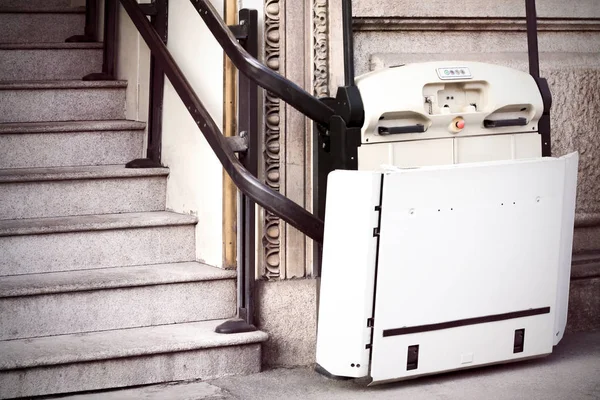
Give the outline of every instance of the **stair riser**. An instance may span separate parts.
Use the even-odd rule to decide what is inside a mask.
[[[71,0],[9,0],[0,0],[0,8],[23,9],[49,9],[71,7]]]
[[[13,219],[36,218],[119,213],[126,212],[161,211],[165,210],[166,186],[166,176],[152,177],[53,181],[10,183],[0,184],[0,219]]]
[[[5,81],[50,80],[77,80],[88,74],[101,71],[102,63],[102,49],[7,49],[0,51],[0,80]]]
[[[86,88],[84,89],[22,89],[18,90],[8,89],[0,91],[0,122],[23,122],[96,120],[125,119],[125,88]]]
[[[0,398],[24,397],[55,393],[63,393],[130,386],[184,380],[201,379],[205,380],[230,375],[250,374],[260,372],[260,343],[240,346],[213,348],[208,349],[119,359],[16,370],[0,373]]]
[[[0,26],[2,26],[2,42],[7,43],[20,43],[63,42],[69,37],[75,35],[80,35],[84,33],[85,19],[85,13],[67,13],[0,13]]]
[[[80,270],[108,267],[142,265],[195,260],[195,242],[194,225],[172,226],[64,233],[0,237],[0,275],[13,275],[33,273]]]
[[[91,291],[46,295],[16,297],[0,299],[0,313],[2,320],[0,327],[0,340],[5,340],[129,328],[227,318],[234,316],[236,299],[236,288],[234,279],[211,281]]]
[[[29,168],[97,165],[123,165],[132,160],[142,156],[143,136],[143,131],[103,131],[97,132],[38,133],[28,134],[0,134],[0,168]]]

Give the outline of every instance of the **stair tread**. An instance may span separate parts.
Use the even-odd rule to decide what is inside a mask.
[[[98,166],[78,166],[60,167],[26,168],[0,169],[0,183],[32,182],[39,181],[79,180],[90,179],[115,178],[145,177],[152,176],[166,176],[169,172],[168,168],[127,168],[123,165],[102,165]]]
[[[95,230],[129,229],[165,226],[194,225],[199,220],[194,216],[165,211],[153,211],[145,212],[111,214],[42,218],[37,218],[13,220],[0,220],[0,236],[28,235],[58,233],[77,232]]]
[[[98,81],[66,80],[52,80],[50,81],[0,81],[0,90],[7,90],[40,89],[79,89],[102,88],[127,88],[127,81],[118,80]]]
[[[91,120],[89,121],[69,121],[47,122],[20,122],[0,123],[0,134],[31,133],[75,132],[94,131],[144,130],[147,123],[128,120]]]
[[[266,341],[269,335],[260,331],[235,334],[216,334],[213,329],[226,320],[206,321],[138,328],[132,328],[108,331],[14,340],[0,342],[0,371],[13,369],[65,364],[175,352],[258,343]]]
[[[96,269],[8,276],[0,277],[0,297],[11,297],[107,289],[146,286],[176,283],[194,282],[215,280],[232,279],[236,277],[236,272],[231,270],[225,270],[197,262],[183,262],[136,266],[104,268]]]
[[[62,14],[66,13],[85,14],[85,7],[59,7],[39,8],[31,7],[33,8],[25,7],[8,7],[4,6],[0,8],[0,13],[11,13],[42,14]]]
[[[0,43],[0,50],[45,50],[68,49],[66,50],[75,49],[103,49],[103,43],[96,42],[82,43],[53,42],[52,42],[47,42],[43,43]]]

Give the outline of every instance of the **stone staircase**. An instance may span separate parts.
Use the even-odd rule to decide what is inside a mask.
[[[83,75],[101,70],[102,45],[97,43],[64,43],[65,37],[83,33],[84,9],[71,7],[69,0],[0,0],[0,91],[0,399],[92,390],[254,372],[260,370],[260,348],[267,335],[261,332],[219,336],[213,332],[216,325],[235,315],[236,301],[235,273],[196,262],[194,230],[197,218],[165,211],[167,168],[126,169],[123,164],[143,155],[144,123],[124,120],[126,81],[82,82]]]

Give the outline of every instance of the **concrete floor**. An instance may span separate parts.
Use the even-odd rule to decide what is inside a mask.
[[[445,374],[392,384],[373,387],[366,387],[354,381],[332,381],[307,368],[271,370],[252,375],[223,378],[210,381],[148,386],[139,388],[63,397],[63,400],[229,400],[237,399],[262,400],[323,399],[340,400],[396,400],[400,399],[421,400],[443,399],[478,400],[482,399],[505,400],[563,400],[600,399],[600,332],[569,335],[565,337],[550,357],[518,363],[495,366]]]

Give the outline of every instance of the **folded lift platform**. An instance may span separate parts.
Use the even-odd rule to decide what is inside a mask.
[[[562,338],[566,323],[576,190],[578,157],[575,153],[560,158],[542,157],[549,154],[549,117],[543,95],[535,79],[527,73],[500,66],[470,62],[454,61],[405,65],[371,73],[355,79],[364,104],[365,117],[358,149],[358,170],[335,170],[328,175],[317,343],[317,363],[322,371],[341,377],[370,377],[373,384],[442,372],[547,355]]]

